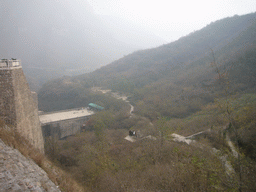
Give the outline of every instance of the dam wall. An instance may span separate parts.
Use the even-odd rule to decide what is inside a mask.
[[[79,133],[84,128],[86,123],[90,117],[95,113],[85,108],[77,108],[75,109],[66,110],[54,112],[41,114],[39,117],[42,126],[42,130],[44,138],[46,138],[50,136],[54,136],[60,139]]]
[[[74,119],[69,119],[56,122],[53,122],[48,124],[42,125],[42,129],[44,138],[46,138],[50,136],[57,136],[58,139],[62,139],[66,137],[80,133],[84,126],[86,122],[89,118],[89,116],[85,117],[82,117]]]

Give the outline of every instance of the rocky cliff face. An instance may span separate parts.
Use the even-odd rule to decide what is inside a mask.
[[[36,191],[40,192],[45,191],[59,192],[60,191],[56,185],[49,179],[46,172],[42,169],[32,160],[25,157],[17,150],[5,145],[0,138],[0,191]]]
[[[0,68],[0,117],[4,119],[5,123],[8,124],[13,125],[20,134],[30,141],[33,146],[39,150],[44,151],[44,142],[43,138],[42,131],[38,115],[38,109],[34,100],[27,81],[22,69],[20,65],[20,67],[6,68]]]

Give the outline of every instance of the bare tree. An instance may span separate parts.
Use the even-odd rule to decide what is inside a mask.
[[[229,87],[230,83],[227,75],[227,71],[221,72],[219,67],[216,61],[214,52],[211,48],[211,52],[213,59],[212,66],[214,67],[216,72],[218,76],[219,83],[224,92],[225,101],[225,105],[224,106],[225,112],[224,114],[228,121],[228,126],[225,131],[224,129],[224,134],[222,135],[226,136],[226,130],[234,133],[235,137],[235,142],[238,152],[237,160],[238,172],[238,177],[239,179],[238,184],[238,188],[239,192],[243,191],[242,190],[242,175],[241,166],[242,168],[241,162],[241,158],[240,153],[238,139],[239,141],[238,133],[237,129],[234,124],[234,117],[233,112],[230,101],[231,94],[229,90]]]

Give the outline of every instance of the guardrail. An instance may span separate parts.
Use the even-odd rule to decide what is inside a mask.
[[[12,59],[11,60],[5,59],[1,59],[0,62],[0,68],[7,68],[16,67],[20,67],[21,65],[21,61],[20,60]]]

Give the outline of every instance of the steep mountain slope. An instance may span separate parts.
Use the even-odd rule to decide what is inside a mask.
[[[43,86],[39,93],[39,106],[43,111],[85,106],[91,102],[101,103],[105,110],[96,114],[88,124],[87,131],[79,136],[69,140],[67,144],[72,147],[63,149],[66,160],[66,165],[71,158],[75,166],[73,173],[80,175],[81,182],[88,181],[91,177],[87,173],[92,171],[91,167],[95,167],[95,163],[91,166],[89,162],[103,161],[96,163],[100,166],[95,171],[99,176],[94,185],[96,191],[105,191],[109,183],[117,183],[124,178],[124,182],[133,183],[132,188],[138,180],[138,189],[145,191],[149,190],[154,191],[187,191],[191,190],[200,191],[226,191],[232,188],[237,191],[255,191],[255,182],[249,182],[255,180],[256,145],[255,141],[256,131],[256,122],[255,117],[256,107],[256,13],[224,19],[210,24],[201,30],[193,33],[174,42],[157,48],[135,52],[92,73],[78,76],[73,78],[68,77],[49,82]],[[102,94],[90,91],[93,86],[99,86],[112,89],[127,95],[130,102],[134,107],[134,116],[126,115],[128,110],[116,110],[113,102]],[[155,136],[156,140],[143,140],[131,144],[123,140],[129,130],[134,130],[138,133],[145,133]],[[199,132],[206,134],[199,136],[192,145],[172,143],[171,133],[175,133],[186,137]],[[94,154],[99,154],[100,158],[88,159],[89,155],[85,155],[84,150],[92,155],[96,147],[87,147],[97,142],[102,146],[102,151]],[[221,159],[223,164],[219,167],[228,167],[227,158],[234,169],[233,174],[221,172],[217,167]],[[234,158],[226,142],[231,143],[227,136],[231,138],[238,152]],[[94,142],[93,136],[97,137],[97,141],[92,143],[91,138]],[[122,106],[121,100],[116,106]],[[112,178],[110,182],[103,179]],[[82,147],[80,152],[78,148],[84,145],[86,147]],[[198,149],[208,151],[202,153]],[[216,157],[221,158],[213,162]],[[128,164],[127,171],[123,171]],[[139,179],[144,178],[146,183]],[[120,192],[120,187],[115,189]],[[114,141],[115,135],[118,141]],[[138,190],[133,188],[132,192]],[[112,187],[109,191],[114,191]]]
[[[255,26],[256,18],[256,14],[249,14],[241,17],[237,16],[230,18],[228,18],[212,23],[204,28],[178,40],[178,41],[156,48],[147,50],[139,51],[129,55],[102,68],[91,74],[90,78],[95,75],[98,79],[102,77],[104,81],[121,77],[125,77],[137,83],[141,84],[141,75],[146,76],[157,76],[157,79],[172,75],[177,76],[174,73],[181,71],[182,73],[186,71],[187,67],[194,67],[204,57],[204,66],[208,56],[210,56],[208,61],[212,62],[211,54],[211,50],[213,50],[218,60],[221,62],[232,58],[233,54],[244,50],[254,45],[256,38]],[[152,81],[149,81],[145,84],[148,84]]]
[[[157,37],[152,36],[147,40],[155,42],[150,44],[145,41],[144,43],[129,45],[128,40],[123,42],[114,35],[119,32],[109,30],[101,18],[95,15],[86,1],[77,0],[73,1],[66,0],[62,1],[52,0],[47,0],[38,2],[27,0],[21,1],[5,0],[0,2],[0,41],[1,45],[0,52],[0,58],[17,58],[22,59],[23,67],[31,83],[35,84],[34,86],[40,85],[48,79],[61,76],[65,74],[71,75],[84,73],[93,70],[135,50],[159,45],[165,42]],[[130,39],[137,39],[135,37],[130,34]],[[117,26],[114,30],[118,30]],[[125,34],[129,34],[128,30]]]
[[[232,81],[230,92],[239,91],[253,91],[255,88],[255,72],[256,22],[256,13],[247,15],[230,17],[220,20],[210,24],[201,30],[195,32],[172,43],[157,48],[139,51],[131,54],[110,64],[99,69],[92,73],[79,76],[67,80],[66,78],[46,84],[40,91],[39,96],[39,102],[42,110],[52,110],[43,107],[45,103],[50,102],[50,98],[55,98],[58,102],[59,108],[75,106],[88,103],[86,89],[93,86],[101,86],[127,93],[132,96],[133,102],[143,101],[143,109],[150,111],[154,110],[156,114],[161,114],[165,116],[185,116],[200,109],[200,106],[214,100],[212,92],[222,93],[223,87],[217,85],[215,80],[217,76],[216,67],[211,65],[214,60],[221,73],[228,72],[231,83]],[[178,112],[173,113],[175,107]],[[69,105],[65,104],[70,99]],[[182,109],[183,105],[188,105]],[[55,109],[58,108],[55,104]],[[138,111],[141,109],[137,107]]]

